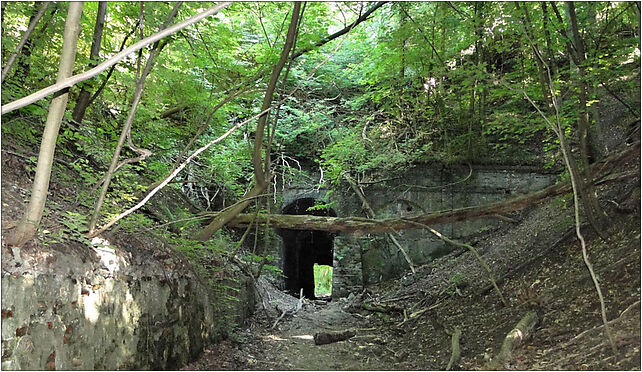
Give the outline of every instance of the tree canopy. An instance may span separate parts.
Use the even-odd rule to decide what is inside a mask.
[[[53,175],[55,182],[81,183],[80,193],[74,197],[81,215],[93,209],[132,104],[132,97],[147,60],[154,58],[119,161],[135,159],[116,169],[99,216],[98,226],[135,205],[191,154],[238,124],[240,128],[187,163],[167,187],[182,188],[203,210],[218,211],[243,198],[253,186],[258,165],[268,177],[266,186],[254,195],[274,197],[275,185],[301,176],[301,167],[321,170],[320,186],[339,187],[346,172],[363,182],[392,177],[421,162],[526,164],[549,168],[562,166],[560,142],[533,106],[533,102],[551,117],[557,107],[564,136],[569,140],[579,168],[588,171],[588,163],[596,153],[595,139],[585,135],[599,120],[599,101],[613,99],[639,118],[640,8],[639,2],[310,2],[301,5],[299,20],[292,19],[293,3],[273,2],[239,2],[222,5],[218,12],[126,56],[123,60],[94,77],[68,88],[69,101],[57,139]],[[56,83],[69,3],[2,2],[2,65],[14,64],[3,73],[2,106]],[[212,7],[213,3],[107,2],[100,17],[101,3],[87,2],[83,8],[73,74],[78,75],[164,28],[185,21]],[[51,96],[2,115],[2,133],[35,167]],[[134,213],[124,220],[149,226],[152,222]],[[265,134],[253,117],[265,110]],[[266,101],[266,91],[275,72],[274,97]],[[553,86],[559,105],[553,108],[549,86]],[[72,115],[83,94],[83,114]],[[178,14],[172,19],[167,17],[175,7]],[[293,46],[284,48],[289,34]],[[141,149],[150,153],[140,160]],[[274,69],[281,59],[283,70]],[[33,32],[25,34],[31,23]]]

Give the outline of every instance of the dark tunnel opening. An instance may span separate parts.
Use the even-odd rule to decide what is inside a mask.
[[[303,289],[303,295],[307,298],[315,298],[314,264],[333,266],[334,239],[335,234],[321,231],[303,230],[277,229],[277,233],[282,237],[284,245],[283,256],[283,272],[285,276],[285,289],[294,296],[299,297],[301,288]],[[337,217],[336,212],[331,208],[307,210],[315,205],[315,198],[300,198],[287,205],[283,210],[282,214],[328,216]]]

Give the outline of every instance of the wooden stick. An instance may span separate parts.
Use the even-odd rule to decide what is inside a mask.
[[[461,355],[460,344],[459,340],[461,335],[461,329],[456,326],[452,334],[451,341],[451,345],[452,351],[450,359],[446,368],[446,370],[450,370],[459,360]]]
[[[508,333],[497,356],[490,361],[486,368],[491,370],[504,369],[504,365],[512,356],[513,350],[525,339],[530,336],[531,333],[538,321],[538,317],[536,311],[530,311],[520,320],[513,330]]]

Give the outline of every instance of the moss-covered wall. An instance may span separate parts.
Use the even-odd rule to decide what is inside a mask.
[[[200,354],[204,346],[221,338],[253,308],[250,282],[240,275],[228,281],[236,290],[215,288],[204,283],[183,256],[153,237],[130,234],[107,235],[104,247],[90,248],[80,244],[56,244],[45,247],[18,249],[2,248],[2,369],[66,370],[123,369],[174,369],[192,360]]]

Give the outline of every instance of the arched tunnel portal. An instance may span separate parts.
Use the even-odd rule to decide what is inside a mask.
[[[282,237],[284,246],[283,253],[283,272],[286,278],[285,283],[286,290],[298,298],[302,287],[304,297],[315,298],[314,264],[333,266],[334,238],[335,234],[321,231],[303,230],[277,229],[277,233]],[[326,216],[337,216],[336,212],[331,208],[308,210],[314,206],[316,199],[307,197],[294,200],[283,209],[282,214]]]

